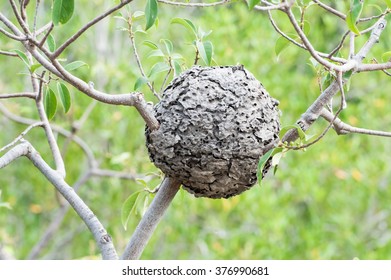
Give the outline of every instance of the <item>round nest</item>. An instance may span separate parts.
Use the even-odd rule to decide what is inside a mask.
[[[182,182],[183,188],[198,197],[221,198],[226,198],[239,194],[248,189],[256,183],[257,164],[265,146],[278,138],[280,127],[278,105],[278,101],[270,97],[260,82],[256,80],[252,74],[241,66],[207,67],[195,66],[174,79],[164,91],[161,101],[154,107],[155,115],[160,124],[159,129],[152,131],[146,129],[147,148],[152,162],[168,176],[176,179]]]

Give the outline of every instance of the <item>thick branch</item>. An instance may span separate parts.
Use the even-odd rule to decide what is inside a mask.
[[[178,191],[181,183],[171,178],[166,177],[163,181],[155,197],[136,229],[131,239],[127,245],[124,253],[121,259],[139,259],[145,247],[172,200]]]
[[[40,155],[29,142],[25,141],[23,143],[13,148],[0,158],[0,168],[4,167],[17,158],[23,156],[29,158],[32,162],[40,171],[57,189],[74,209],[90,230],[94,237],[101,252],[103,259],[117,259],[118,257],[112,242],[112,240],[101,223],[80,197],[76,193],[73,188],[69,186],[58,172],[54,170],[44,161]]]

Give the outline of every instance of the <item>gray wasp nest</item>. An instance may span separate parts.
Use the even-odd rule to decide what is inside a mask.
[[[209,67],[195,66],[174,79],[164,91],[161,101],[154,107],[155,115],[160,124],[159,129],[152,131],[146,129],[147,146],[151,159],[166,175],[181,180],[184,189],[198,197],[226,198],[239,194],[248,189],[256,183],[257,165],[264,146],[277,139],[280,127],[279,120],[278,101],[270,97],[260,82],[256,80],[252,74],[241,66]]]

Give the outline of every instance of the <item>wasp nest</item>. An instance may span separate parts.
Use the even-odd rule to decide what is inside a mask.
[[[226,198],[239,194],[253,186],[257,180],[256,174],[258,162],[264,146],[277,139],[280,127],[279,120],[278,103],[275,99],[271,98],[260,82],[256,80],[252,74],[241,66],[211,67],[202,67],[196,66],[183,73],[172,81],[163,93],[161,101],[154,108],[156,117],[160,124],[159,129],[154,131],[146,130],[147,146],[151,159],[166,175],[181,180],[184,189],[198,197]]]

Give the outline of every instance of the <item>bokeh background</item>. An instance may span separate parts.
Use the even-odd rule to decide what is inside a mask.
[[[332,129],[322,140],[305,151],[289,152],[282,161],[276,174],[268,174],[261,187],[257,186],[239,196],[224,200],[197,198],[182,190],[178,193],[143,254],[143,259],[391,259],[391,164],[391,139],[362,135],[338,136]],[[195,61],[191,34],[179,25],[170,24],[171,18],[180,17],[190,19],[204,30],[213,30],[208,38],[214,45],[214,58],[218,65],[231,65],[242,64],[259,79],[272,96],[280,100],[282,126],[293,124],[319,94],[318,77],[310,65],[309,56],[306,52],[291,45],[277,56],[275,52],[276,41],[280,38],[271,25],[266,14],[250,10],[241,2],[226,6],[210,8],[183,8],[159,4],[159,25],[136,35],[137,46],[147,73],[157,60],[148,56],[150,49],[141,43],[146,39],[159,44],[159,39],[170,39],[174,45],[174,51],[185,56],[187,68]],[[0,207],[0,242],[4,250],[23,260],[43,234],[59,209],[54,187],[23,157],[0,171],[1,202],[9,202],[11,209]],[[78,135],[86,141],[104,168],[143,175],[159,172],[149,160],[144,141],[144,123],[134,108],[97,104]],[[62,55],[69,61],[84,60],[89,66],[78,69],[75,73],[86,81],[93,81],[96,88],[111,93],[131,92],[139,75],[127,33],[120,30],[124,22],[112,16],[86,33]],[[390,107],[391,78],[383,73],[361,73],[353,76],[347,97],[348,107],[341,113],[341,119],[353,125],[380,130],[391,130],[391,114]],[[112,235],[118,252],[122,252],[140,218],[134,215],[125,232],[120,219],[121,206],[128,196],[144,187],[140,182],[105,178],[94,178],[80,188],[79,193]],[[49,244],[38,258],[61,259],[99,258],[99,251],[90,233],[72,209]],[[307,12],[310,39],[320,51],[330,52],[347,29],[344,22],[312,5]],[[32,90],[23,62],[15,58],[0,56],[0,93],[8,93]],[[114,1],[78,0],[74,17],[64,27],[56,27],[54,35],[59,44],[100,12],[113,5]],[[72,87],[72,109],[66,116],[60,109],[52,122],[69,129],[72,121],[78,119],[92,101]],[[79,147],[72,143],[65,158],[67,171],[67,182],[74,183],[87,167],[86,159]],[[25,129],[24,125],[17,124],[0,115],[0,146],[6,145]],[[38,119],[33,100],[18,100],[1,101],[10,111],[21,116]],[[52,163],[44,134],[41,129],[33,129],[27,137],[48,162]],[[378,58],[390,48],[390,27],[382,35],[381,42],[373,48],[367,59]],[[292,33],[286,17],[277,11],[274,20],[288,33]],[[44,3],[39,14],[39,24],[48,23],[50,3]],[[0,35],[0,49],[9,50],[22,47]],[[347,13],[349,1],[326,1]],[[320,119],[308,133],[318,133],[328,125]],[[129,6],[131,11],[144,10],[144,1],[136,1]],[[3,14],[11,15],[8,2],[3,1],[0,5]],[[377,13],[376,7],[370,6],[365,8],[363,17]],[[149,101],[157,102],[145,85],[142,89]],[[157,177],[147,183],[150,188],[156,187],[161,179]],[[357,38],[357,49],[369,37]],[[58,136],[59,146],[64,145],[64,137]],[[156,86],[161,84],[162,76],[156,82]],[[126,16],[127,8],[121,11]]]

